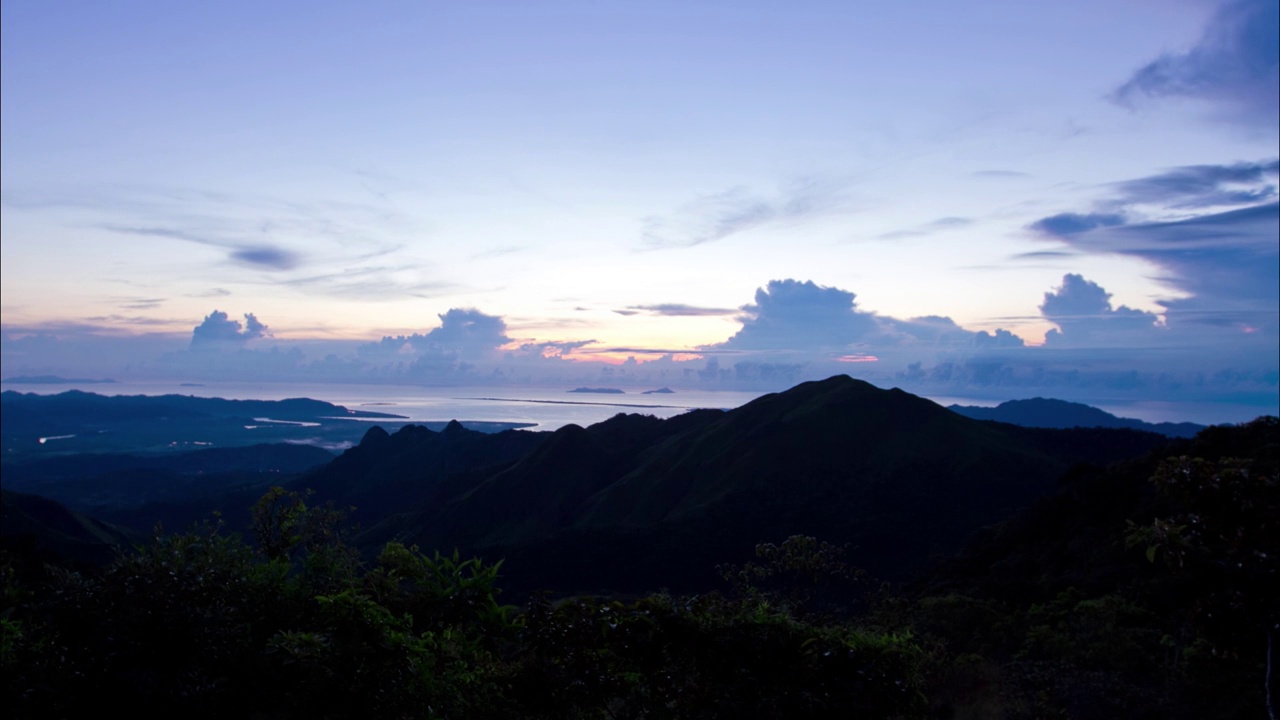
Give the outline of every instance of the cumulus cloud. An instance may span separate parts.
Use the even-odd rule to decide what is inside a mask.
[[[1199,41],[1185,53],[1167,54],[1142,67],[1112,94],[1118,102],[1131,105],[1143,98],[1183,97],[1212,103],[1229,119],[1273,132],[1280,114],[1277,108],[1280,103],[1280,5],[1274,0],[1233,0],[1222,5],[1214,15]]]
[[[574,341],[554,341],[521,343],[518,350],[522,355],[549,358],[561,358],[595,343],[594,339]]]
[[[425,339],[429,346],[456,351],[465,358],[478,358],[489,354],[498,347],[511,342],[511,338],[507,337],[505,321],[501,317],[489,315],[474,309],[460,309],[454,308],[439,316],[442,326],[427,333]]]
[[[993,334],[986,331],[980,331],[974,334],[974,344],[979,347],[986,348],[1000,348],[1025,347],[1025,342],[1018,336],[1009,331],[997,328]]]
[[[254,314],[246,312],[244,326],[238,321],[230,319],[227,313],[215,310],[206,317],[201,324],[193,329],[190,346],[191,350],[219,349],[240,347],[251,340],[267,336],[268,328],[258,320]]]
[[[1054,215],[1032,224],[1032,231],[1065,243],[1075,251],[1096,254],[1120,254],[1140,258],[1162,269],[1161,278],[1185,297],[1162,301],[1169,326],[1191,324],[1277,334],[1275,304],[1280,291],[1280,262],[1277,239],[1280,234],[1280,203],[1275,202],[1280,162],[1274,159],[1243,163],[1189,166],[1106,186],[1112,193],[1097,200],[1095,213]]]
[[[719,347],[731,349],[783,351],[794,352],[843,350],[878,330],[876,315],[856,309],[856,294],[838,288],[821,286],[811,282],[788,279],[770,281],[767,286],[756,291],[754,303],[741,307],[741,329]]]
[[[426,333],[416,333],[406,336],[388,336],[375,343],[364,344],[357,349],[360,357],[368,361],[378,363],[395,363],[406,366],[419,373],[436,372],[450,372],[468,367],[477,362],[496,359],[500,347],[513,341],[506,334],[506,325],[503,318],[486,314],[478,310],[455,308],[437,316],[442,324]]]
[[[967,331],[947,316],[929,316],[901,319],[878,314],[858,308],[855,292],[791,279],[772,281],[757,290],[754,303],[742,307],[738,320],[743,324],[738,332],[723,343],[705,347],[700,352],[734,352],[749,356],[743,362],[781,361],[834,362],[884,362],[889,364],[940,352],[978,352],[993,348],[1022,347],[1022,340],[1008,331],[998,330],[994,333]]]
[[[1077,274],[1066,274],[1061,286],[1054,291],[1045,293],[1040,309],[1044,317],[1058,325],[1058,330],[1049,330],[1044,339],[1048,345],[1092,345],[1131,344],[1157,327],[1159,319],[1156,315],[1123,306],[1113,309],[1110,294],[1097,284]]]

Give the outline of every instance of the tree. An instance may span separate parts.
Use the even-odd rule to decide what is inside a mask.
[[[1162,463],[1151,481],[1179,510],[1166,517],[1155,518],[1150,525],[1131,528],[1129,539],[1132,544],[1144,544],[1149,561],[1162,560],[1167,566],[1194,579],[1194,613],[1199,626],[1215,653],[1236,654],[1262,636],[1266,646],[1264,688],[1268,717],[1275,720],[1276,712],[1273,700],[1273,677],[1280,624],[1280,504],[1274,447],[1250,459],[1224,458],[1214,461],[1184,456],[1171,458]],[[1276,427],[1276,418],[1263,418],[1254,422]]]

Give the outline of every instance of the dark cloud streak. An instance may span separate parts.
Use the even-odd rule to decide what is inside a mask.
[[[664,304],[628,306],[625,311],[615,310],[617,314],[630,315],[641,313],[669,317],[708,317],[734,315],[741,311],[737,309],[715,308],[700,307],[675,303],[662,303]]]
[[[1132,106],[1140,99],[1179,97],[1202,100],[1216,105],[1228,119],[1269,132],[1274,132],[1280,113],[1280,4],[1273,0],[1235,0],[1223,4],[1217,11],[1197,44],[1185,53],[1164,55],[1140,69],[1111,95],[1115,101]]]

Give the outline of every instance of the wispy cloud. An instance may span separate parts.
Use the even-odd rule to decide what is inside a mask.
[[[762,195],[742,186],[698,197],[666,215],[646,217],[642,222],[642,246],[646,249],[691,247],[720,240],[775,222],[794,222],[847,210],[849,203],[847,182],[815,178],[806,178],[787,184],[771,196]]]
[[[228,258],[238,264],[268,270],[292,270],[302,263],[301,255],[285,248],[263,244],[243,244],[234,240],[210,237],[179,229],[159,227],[135,226],[126,226],[104,223],[96,226],[100,229],[119,234],[165,238],[228,250]]]
[[[1018,261],[1025,260],[1039,260],[1074,257],[1079,253],[1068,251],[1031,251],[1012,255],[1009,259]]]
[[[925,236],[944,231],[966,227],[974,223],[973,219],[960,217],[943,217],[927,223],[900,230],[888,232],[878,235],[878,239],[894,239]]]
[[[129,297],[119,297],[111,299],[124,309],[131,310],[148,310],[157,308],[165,302],[167,298]]]
[[[319,292],[355,300],[382,301],[400,299],[408,297],[435,298],[455,293],[466,289],[457,284],[432,278],[421,267],[407,266],[377,266],[347,269],[284,279],[272,280],[272,284],[288,286],[311,292]]]
[[[74,210],[77,225],[126,236],[164,239],[216,248],[224,253],[227,268],[242,269],[237,273],[207,267],[200,270],[206,282],[255,282],[243,270],[263,272],[273,280],[296,279],[295,287],[314,292],[354,295],[363,288],[380,297],[397,290],[427,293],[442,284],[428,280],[362,286],[350,279],[366,271],[379,272],[368,264],[395,254],[404,246],[398,238],[413,230],[413,224],[384,203],[335,202],[327,200],[301,201],[249,194],[185,188],[68,186],[49,189],[4,188],[3,205],[23,211]],[[422,271],[410,262],[402,264],[403,274]],[[301,270],[310,270],[308,277],[292,278]],[[324,287],[323,279],[332,279],[336,286]]]
[[[971,173],[973,177],[992,179],[1012,179],[1030,177],[1029,173],[1017,171],[996,169],[991,169],[987,170],[982,170]]]
[[[1152,203],[1176,209],[1194,209],[1255,204],[1275,199],[1277,195],[1276,179],[1280,172],[1280,160],[1273,159],[1269,161],[1244,162],[1227,165],[1201,165],[1178,167],[1162,174],[1116,183],[1120,196],[1116,201],[1123,204]]]
[[[701,307],[675,303],[662,303],[664,304],[627,306],[626,310],[614,310],[615,314],[632,315],[640,313],[652,315],[671,317],[700,317],[737,315],[741,310],[730,308],[719,308]]]
[[[193,293],[188,293],[186,297],[204,298],[219,297],[223,297],[231,295],[231,291],[219,287],[215,287],[203,292]]]

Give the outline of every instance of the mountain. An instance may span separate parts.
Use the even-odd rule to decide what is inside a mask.
[[[116,384],[117,380],[106,378],[99,379],[79,378],[66,378],[54,375],[40,375],[36,376],[17,376],[4,378],[3,382],[10,384]]]
[[[5,460],[69,453],[160,453],[211,447],[239,446],[278,442],[303,441],[323,447],[345,447],[356,441],[368,426],[359,420],[376,420],[393,423],[404,418],[395,415],[352,410],[325,402],[302,398],[272,401],[207,398],[178,395],[148,396],[107,396],[78,391],[47,395],[6,391],[0,394],[0,442]]]
[[[971,420],[902,390],[883,390],[843,375],[763,397],[732,411],[698,411],[664,421],[630,414],[587,428],[567,425],[522,459],[487,476],[474,474],[443,485],[436,499],[420,509],[391,518],[366,532],[361,539],[372,547],[390,539],[508,559],[509,582],[567,590],[707,587],[714,564],[743,558],[755,544],[804,533],[851,546],[851,560],[882,578],[905,578],[925,566],[932,555],[952,552],[981,527],[1000,521],[1053,489],[1055,481],[1078,458],[1056,453],[1051,442],[1028,442],[1023,429]],[[1144,453],[1156,440],[1135,436]]]
[[[1071,708],[1070,717],[1258,718],[1269,665],[1267,630],[1276,627],[1280,579],[1276,561],[1280,548],[1274,522],[1280,514],[1280,419],[1263,416],[1244,425],[1208,427],[1193,439],[1175,439],[1159,451],[1104,468],[1076,467],[1063,478],[1056,491],[1005,522],[982,531],[967,546],[907,587],[910,623],[923,644],[944,649],[953,668],[985,668],[956,672],[935,693],[934,704],[968,709],[937,711],[936,717],[982,717],[996,715],[991,708],[1022,704],[1032,717],[1067,716],[1044,708]]]
[[[29,562],[66,561],[86,565],[97,565],[107,562],[122,548],[128,548],[141,538],[126,530],[75,512],[48,498],[0,489],[0,537],[4,548],[18,558]]]
[[[1188,438],[1193,437],[1206,426],[1190,423],[1149,423],[1136,419],[1119,417],[1095,407],[1079,403],[1037,397],[1031,399],[1007,401],[995,407],[951,405],[947,409],[973,419],[1002,422],[1027,427],[1060,429],[1078,427],[1126,428],[1153,432],[1172,437]]]
[[[469,430],[454,420],[437,433],[421,425],[408,425],[391,434],[379,427],[369,429],[358,445],[349,449],[326,466],[290,482],[287,488],[314,491],[319,502],[333,501],[338,507],[353,507],[352,518],[360,523],[373,523],[394,513],[412,510],[436,495],[444,482],[453,475],[508,464],[526,455],[543,442],[547,434],[510,430],[498,433],[486,433]]]

